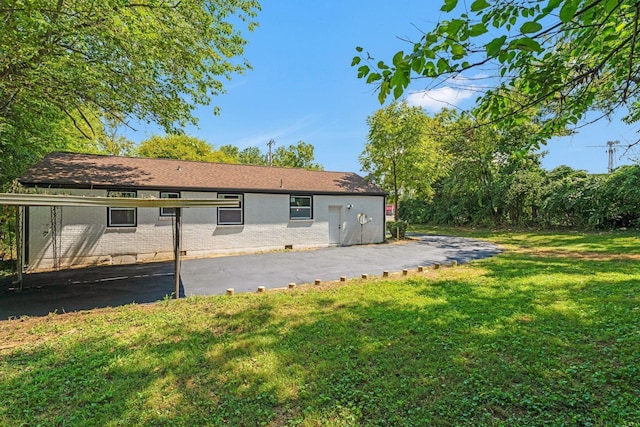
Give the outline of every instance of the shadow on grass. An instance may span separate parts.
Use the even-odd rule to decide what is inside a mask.
[[[631,262],[615,265],[509,255],[495,261],[479,263],[480,267],[463,269],[435,281],[419,277],[394,282],[356,283],[337,288],[228,298],[193,298],[152,307],[144,316],[124,307],[99,322],[78,324],[50,342],[0,357],[4,379],[0,388],[0,422],[56,425],[64,422],[91,425],[345,425],[627,425],[640,419],[640,379],[637,355],[640,268]],[[127,327],[114,333],[111,323]],[[622,267],[627,275],[616,273]]]
[[[610,231],[554,231],[500,230],[457,227],[437,227],[416,225],[412,227],[412,232],[424,233],[432,235],[462,236],[489,240],[496,243],[515,245],[522,248],[549,248],[561,250],[568,248],[573,251],[581,251],[600,252],[610,254],[640,254],[640,230]]]

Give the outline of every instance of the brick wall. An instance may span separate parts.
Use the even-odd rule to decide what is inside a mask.
[[[188,208],[183,211],[182,248],[187,257],[200,257],[226,254],[280,250],[291,246],[294,250],[329,246],[329,206],[339,207],[341,214],[340,240],[343,245],[378,243],[384,240],[384,199],[380,197],[356,196],[313,196],[313,220],[289,220],[289,194],[266,194],[244,193],[244,225],[217,225],[217,208]],[[54,268],[54,247],[60,267],[75,265],[131,263],[143,261],[172,259],[173,255],[173,222],[171,217],[161,217],[158,208],[137,208],[137,227],[107,227],[107,208],[67,207],[57,208],[55,216],[58,222],[54,245],[51,207],[30,207],[29,212],[29,253],[28,266],[30,271]],[[68,194],[94,196],[106,196],[106,190],[48,190],[49,194]],[[182,192],[182,198],[216,198],[217,193],[195,192]],[[357,213],[365,213],[374,220],[361,227],[357,220]],[[138,197],[159,197],[159,192],[138,191]]]

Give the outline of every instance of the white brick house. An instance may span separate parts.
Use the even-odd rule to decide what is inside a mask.
[[[22,185],[42,193],[96,196],[124,196],[150,198],[185,198],[194,199],[227,198],[240,200],[239,208],[190,208],[183,211],[182,252],[185,257],[201,257],[225,254],[291,249],[302,249],[341,245],[380,243],[385,240],[385,192],[356,174],[271,167],[64,153],[52,153],[25,173],[19,180]],[[94,264],[110,264],[169,259],[173,257],[173,209],[167,208],[32,207],[26,209],[25,258],[28,271]]]

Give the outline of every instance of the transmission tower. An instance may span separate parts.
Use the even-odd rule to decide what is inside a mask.
[[[612,172],[615,166],[615,153],[617,148],[616,145],[620,144],[620,141],[616,140],[614,141],[607,141],[606,145],[592,146],[588,146],[591,147],[598,147],[607,148],[606,152],[608,153],[608,173]]]

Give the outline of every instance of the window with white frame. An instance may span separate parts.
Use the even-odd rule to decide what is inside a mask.
[[[160,198],[163,199],[177,199],[181,197],[180,193],[178,192],[167,192],[163,191],[161,192],[160,193]],[[168,217],[175,216],[175,208],[171,208],[161,207],[160,210],[160,216],[163,217]]]
[[[299,220],[312,219],[312,196],[290,196],[290,220]]]
[[[224,194],[218,193],[218,199],[235,200],[239,201],[239,207],[217,207],[217,223],[220,225],[243,225],[243,194]]]
[[[108,219],[106,224],[110,227],[135,227],[137,224],[137,208],[133,208],[119,207],[115,208],[109,207],[107,210]],[[137,197],[137,191],[107,191],[107,197],[122,197],[133,198]]]

